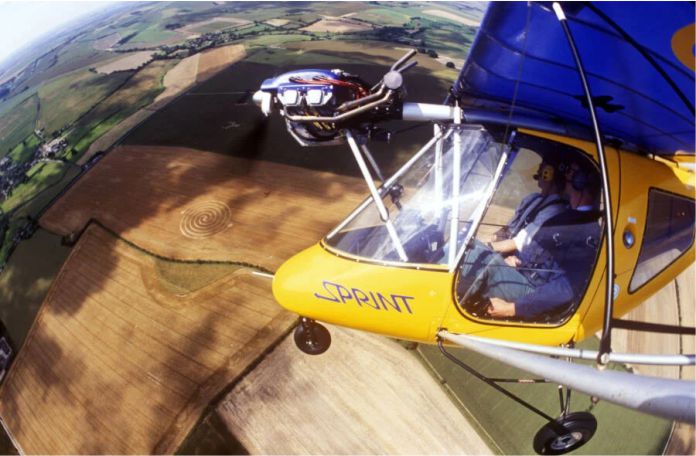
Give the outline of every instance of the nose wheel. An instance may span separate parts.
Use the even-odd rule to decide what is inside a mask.
[[[588,442],[593,435],[597,427],[597,422],[595,418],[592,414],[585,412],[575,412],[556,419],[555,421],[547,424],[539,430],[535,437],[533,446],[537,453],[543,455],[554,455],[565,454],[578,448]]]
[[[301,317],[300,322],[294,332],[294,341],[298,348],[303,352],[310,355],[318,355],[324,353],[329,347],[331,343],[331,337],[328,329],[312,320],[307,318]]]

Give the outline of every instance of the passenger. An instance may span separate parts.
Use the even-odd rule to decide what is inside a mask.
[[[518,257],[537,257],[534,250],[527,255],[522,254],[531,243],[534,235],[540,226],[548,219],[566,210],[568,204],[561,198],[565,185],[565,179],[559,164],[554,163],[546,157],[540,164],[534,177],[541,192],[531,194],[524,198],[518,207],[508,225],[497,233],[497,241],[492,242],[485,246],[477,241],[467,253],[460,270],[458,285],[459,297],[469,295],[476,289],[475,282],[480,285],[480,273],[488,267],[500,267],[499,263],[513,267],[519,267],[524,266]],[[518,296],[528,291],[525,280],[509,282],[505,288],[505,296],[511,295]],[[505,259],[493,253],[498,253],[506,257]]]
[[[565,168],[565,192],[570,202],[571,208],[548,219],[537,231],[534,238],[517,261],[518,271],[498,268],[498,271],[490,271],[488,281],[490,301],[487,312],[492,317],[512,317],[537,320],[573,303],[582,293],[589,278],[599,244],[600,231],[598,206],[599,180],[596,171],[578,161],[573,161]],[[511,296],[507,281],[518,282],[518,297]],[[528,280],[528,286],[514,273],[515,271]],[[507,261],[508,266],[514,266]]]
[[[545,221],[567,209],[567,203],[562,197],[565,184],[564,174],[559,170],[559,165],[551,162],[547,157],[541,162],[537,171],[533,177],[537,182],[540,192],[530,194],[522,200],[508,224],[496,233],[495,240],[489,244],[491,249],[502,254],[511,254],[515,252],[521,252],[532,240],[536,231]],[[515,259],[509,259],[509,264],[514,265]]]

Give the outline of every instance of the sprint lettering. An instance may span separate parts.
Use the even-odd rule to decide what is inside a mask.
[[[322,293],[314,293],[315,297],[319,299],[337,303],[344,303],[352,302],[361,307],[370,308],[374,310],[404,312],[409,314],[413,314],[411,303],[416,297],[397,294],[393,294],[386,295],[376,291],[362,290],[358,288],[350,288],[337,283],[326,281],[322,281],[323,289]]]

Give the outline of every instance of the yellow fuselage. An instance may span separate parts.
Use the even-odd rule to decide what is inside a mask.
[[[291,258],[278,269],[273,282],[273,292],[276,299],[284,308],[307,318],[404,339],[434,344],[438,329],[445,328],[451,332],[539,344],[555,345],[581,340],[601,329],[604,317],[606,254],[606,239],[604,239],[598,261],[586,291],[574,313],[560,324],[527,324],[482,320],[463,313],[455,303],[455,287],[456,273],[443,268],[398,266],[378,264],[365,259],[346,256],[322,242],[310,247]],[[643,238],[648,207],[648,191],[652,188],[694,199],[694,174],[667,163],[607,147],[605,151],[608,166],[614,223],[615,269],[615,288],[614,317],[620,317],[663,287],[694,261],[693,239],[688,250],[643,286],[631,293],[629,287]],[[524,132],[577,147],[596,161],[597,153],[593,143],[537,132]],[[633,246],[627,248],[622,239],[627,230],[636,238]]]

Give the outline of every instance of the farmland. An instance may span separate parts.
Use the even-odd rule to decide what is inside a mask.
[[[36,118],[38,110],[38,96],[30,96],[19,102],[0,117],[0,154],[4,155],[10,151],[15,147],[34,130]]]
[[[43,128],[48,135],[69,126],[82,115],[100,102],[104,98],[112,93],[126,81],[133,73],[124,72],[107,75],[96,74],[86,70],[80,70],[50,81],[40,87],[38,94],[41,103],[37,128]]]

